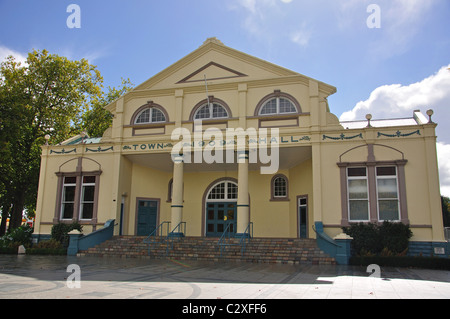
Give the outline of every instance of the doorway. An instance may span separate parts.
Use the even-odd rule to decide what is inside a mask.
[[[223,233],[228,225],[229,223],[229,232],[233,238],[236,231],[237,202],[208,202],[206,209],[206,237],[220,237]]]
[[[297,197],[298,207],[298,237],[301,238],[308,238],[308,226],[307,228],[308,222],[308,200],[307,196],[299,196]]]
[[[155,230],[157,226],[158,204],[158,200],[138,200],[137,203],[138,206],[137,211],[137,236],[147,236],[151,234]]]

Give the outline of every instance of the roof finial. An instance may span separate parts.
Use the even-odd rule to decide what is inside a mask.
[[[204,42],[203,45],[205,45],[209,43],[213,43],[217,44],[224,45],[220,40],[215,37],[211,37],[207,38]]]

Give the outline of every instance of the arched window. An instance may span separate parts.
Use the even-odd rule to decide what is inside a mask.
[[[236,183],[229,181],[222,181],[224,182],[220,182],[213,187],[210,191],[207,197],[207,200],[237,200],[238,192],[238,187]]]
[[[167,122],[166,117],[162,110],[156,107],[148,107],[139,113],[136,118],[135,123],[136,124],[141,124],[156,123]]]
[[[217,103],[207,103],[207,104],[203,106],[198,109],[194,116],[194,119],[208,119],[225,118],[229,117],[228,114],[227,110],[221,105]]]
[[[271,185],[271,200],[288,200],[288,181],[287,177],[281,174],[277,175],[276,175],[272,178]]]
[[[280,92],[279,90],[275,90],[274,93],[268,95],[263,98],[258,104],[255,111],[255,116],[268,115],[279,115],[290,114],[301,113],[301,109],[299,103],[290,95],[286,93]]]
[[[231,112],[229,108],[224,101],[218,99],[213,97],[214,96],[209,96],[208,99],[203,100],[194,107],[190,117],[191,120],[201,120],[218,119],[231,118]]]
[[[259,115],[285,114],[290,113],[296,113],[298,112],[294,104],[289,100],[285,98],[280,97],[276,97],[268,101],[261,107]]]

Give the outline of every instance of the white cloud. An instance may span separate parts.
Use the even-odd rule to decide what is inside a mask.
[[[436,1],[430,0],[425,1],[421,0],[395,0],[386,5],[387,9],[381,8],[381,20],[383,32],[379,40],[374,42],[370,49],[373,56],[384,58],[388,58],[392,56],[399,55],[409,50],[417,34],[423,26],[430,8],[431,8]]]
[[[436,129],[438,142],[437,147],[439,162],[441,189],[442,194],[450,197],[450,126],[447,122],[450,117],[450,110],[449,106],[450,98],[450,65],[443,67],[436,73],[418,82],[408,85],[394,84],[381,86],[373,90],[368,99],[360,102],[351,110],[345,112],[340,116],[340,121],[364,119],[366,114],[371,113],[374,119],[396,118],[403,117],[411,117],[414,110],[419,109],[424,112],[428,109],[433,109],[434,113],[433,117],[433,121],[439,124]]]
[[[0,63],[4,61],[7,57],[11,55],[15,57],[16,62],[19,62],[23,64],[21,65],[24,65],[26,60],[26,54],[23,54],[19,52],[3,46],[0,46]]]
[[[251,36],[264,42],[270,46],[272,42],[291,42],[304,47],[308,45],[312,36],[311,27],[306,28],[305,22],[302,17],[307,13],[302,9],[303,5],[290,6],[295,1],[291,0],[234,0],[229,8],[244,15],[242,25],[244,30]],[[299,28],[299,21],[303,21]]]
[[[415,109],[432,108],[440,119],[450,118],[450,110],[447,104],[450,98],[450,65],[443,67],[436,73],[418,82],[408,85],[394,84],[381,86],[372,91],[372,92],[367,100],[358,102],[352,110],[343,113],[340,118],[343,121],[348,120],[363,119],[367,113],[371,113],[375,117],[382,118],[410,116]]]
[[[303,23],[301,28],[298,30],[292,33],[290,38],[292,42],[293,42],[300,45],[300,46],[304,47],[308,45],[312,35],[312,32],[307,28],[305,23]]]
[[[375,1],[371,0],[343,0],[336,3],[336,9],[337,25],[341,32],[349,33],[363,31],[367,27],[366,22],[370,15],[367,11],[368,5],[375,4],[380,8],[381,28],[370,31],[371,41],[367,48],[369,54],[372,59],[386,59],[403,54],[409,50],[414,45],[416,37],[419,32],[427,22],[430,11],[437,2],[436,0],[379,0]]]
[[[440,179],[441,191],[441,195],[445,196],[450,197],[450,144],[446,144],[438,141],[437,146],[438,159]]]

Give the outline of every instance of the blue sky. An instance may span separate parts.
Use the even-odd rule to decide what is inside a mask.
[[[374,118],[399,117],[411,117],[413,109],[420,109],[424,113],[429,108],[435,109],[434,121],[441,124],[437,130],[442,193],[450,197],[450,129],[443,125],[450,115],[450,18],[450,0],[267,0],[164,0],[112,0],[108,1],[62,0],[0,0],[0,60],[10,53],[22,60],[31,49],[42,49],[74,59],[86,58],[98,67],[104,78],[104,86],[117,86],[123,76],[138,85],[199,47],[206,38],[215,36],[226,45],[337,87],[337,93],[329,98],[330,110],[342,119],[363,119],[366,113],[372,113]],[[68,29],[66,21],[70,14],[66,10],[71,3],[79,5],[81,12],[81,28]],[[368,28],[367,21],[373,12],[367,10],[372,3],[379,8],[380,28]]]

